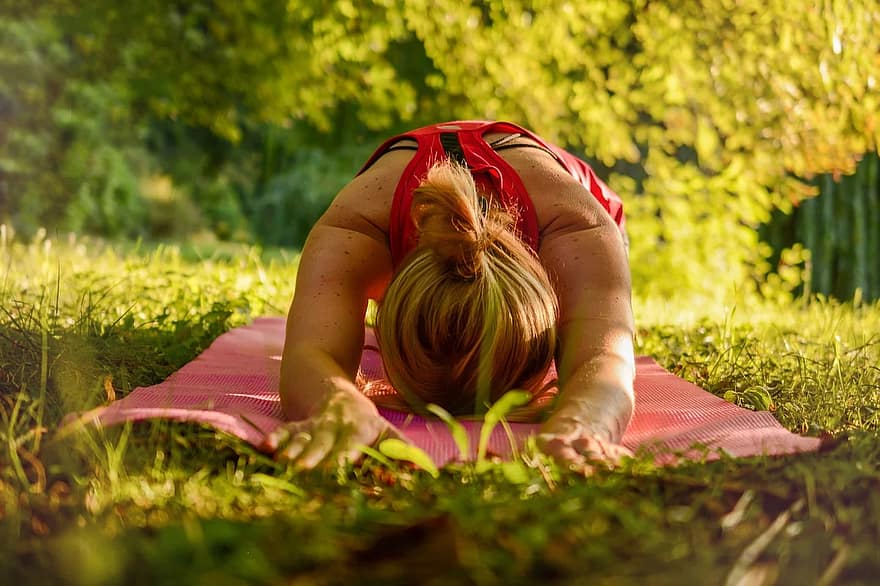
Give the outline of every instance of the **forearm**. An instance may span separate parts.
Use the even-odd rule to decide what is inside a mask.
[[[552,419],[557,424],[575,425],[612,443],[619,443],[631,419],[634,407],[633,370],[632,360],[625,354],[621,355],[615,352],[603,352],[574,368],[562,382],[560,386],[560,395]]]
[[[633,335],[634,331],[628,263],[619,231],[609,218],[600,215],[596,225],[546,238],[542,246],[542,260],[556,279],[555,286],[559,307],[557,364],[560,394],[555,411],[547,423],[547,430],[554,433],[579,433],[600,437],[605,441],[619,442],[632,416],[634,399],[633,387],[634,371]]]
[[[340,227],[323,218],[310,234],[303,252],[298,271],[294,298],[288,315],[279,386],[282,408],[287,419],[300,419],[311,416],[334,396],[347,394],[355,400],[365,399],[355,386],[355,381],[364,341],[364,316],[369,298],[379,296],[391,270],[390,255],[384,243],[358,230]]]
[[[351,375],[335,360],[326,352],[302,345],[285,349],[282,361],[279,388],[282,409],[286,418],[290,420],[297,420],[311,417],[332,399],[338,398],[360,402],[369,400],[360,393]]]
[[[635,361],[633,339],[634,326],[627,293],[624,289],[617,295],[606,295],[604,301],[587,314],[560,320],[557,359],[560,394],[554,416],[557,421],[567,420],[569,425],[575,423],[590,433],[600,435],[604,440],[619,443],[634,411],[634,393]]]

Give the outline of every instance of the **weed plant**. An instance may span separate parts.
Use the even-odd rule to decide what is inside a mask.
[[[828,438],[821,453],[778,458],[730,458],[657,469],[645,456],[583,478],[526,449],[515,463],[450,464],[434,475],[403,464],[384,465],[372,458],[345,468],[298,473],[238,440],[204,427],[164,422],[129,425],[62,438],[55,433],[63,416],[119,398],[138,386],[156,383],[197,355],[218,335],[257,316],[284,314],[293,290],[296,254],[243,247],[116,246],[75,238],[19,242],[0,230],[0,582],[7,584],[394,584],[641,583],[872,584],[880,565],[880,306],[818,299],[773,305],[743,298],[723,308],[694,301],[636,298],[639,353],[650,354],[670,370],[747,409],[769,409],[789,430]]]

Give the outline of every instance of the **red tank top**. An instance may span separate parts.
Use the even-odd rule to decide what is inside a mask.
[[[519,237],[537,252],[539,241],[539,231],[537,219],[532,201],[518,174],[484,139],[485,134],[496,133],[520,134],[534,141],[550,154],[602,204],[623,231],[624,217],[620,198],[600,181],[588,164],[567,152],[545,141],[530,131],[509,122],[473,121],[455,121],[424,127],[390,138],[379,147],[357,174],[363,173],[395,143],[403,139],[414,139],[417,143],[417,150],[402,174],[393,196],[389,225],[389,240],[393,264],[395,268],[417,244],[417,234],[410,214],[413,192],[422,182],[431,166],[440,159],[457,154],[468,167],[473,175],[479,191],[493,194],[517,220],[516,227]]]

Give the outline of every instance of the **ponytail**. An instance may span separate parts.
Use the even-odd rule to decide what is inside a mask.
[[[480,272],[485,270],[490,249],[514,245],[518,243],[513,231],[514,219],[509,213],[477,193],[476,186],[470,173],[467,169],[450,161],[444,161],[432,167],[425,182],[413,192],[412,217],[419,236],[419,246],[432,251],[442,266],[449,271],[450,276],[467,280],[474,279]]]
[[[555,349],[557,308],[556,298],[549,279],[537,256],[514,232],[515,218],[507,211],[479,194],[469,170],[451,161],[442,161],[430,169],[425,180],[414,192],[411,214],[418,233],[418,244],[402,264],[381,301],[376,321],[376,331],[388,380],[414,408],[419,409],[427,402],[437,403],[454,413],[482,411],[489,402],[512,388],[537,389],[549,367]]]

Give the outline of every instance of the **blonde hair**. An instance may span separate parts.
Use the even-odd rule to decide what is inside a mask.
[[[411,213],[418,233],[418,245],[404,260],[381,301],[376,318],[376,333],[388,380],[414,409],[421,410],[426,403],[436,403],[455,414],[483,411],[488,403],[514,387],[535,391],[544,378],[554,355],[556,340],[557,300],[548,276],[533,250],[522,242],[514,232],[515,218],[490,200],[481,198],[469,170],[449,160],[435,164],[414,193]]]

